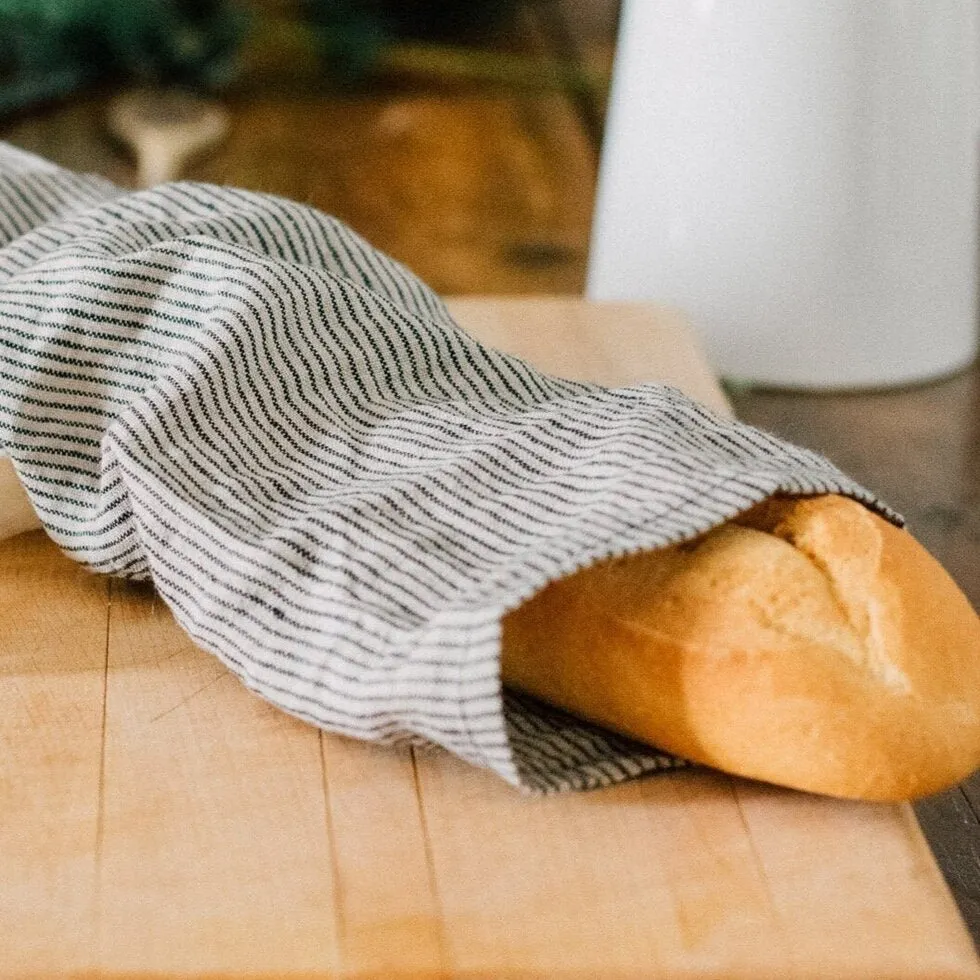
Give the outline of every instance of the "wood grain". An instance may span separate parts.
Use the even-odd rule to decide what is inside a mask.
[[[0,545],[0,747],[4,820],[0,829],[0,977],[177,977],[525,978],[620,980],[634,978],[980,977],[980,964],[908,807],[846,803],[770,788],[703,771],[661,775],[590,793],[533,800],[443,752],[392,751],[319,733],[253,697],[210,655],[192,645],[147,585],[104,581],[80,571],[37,531]],[[509,349],[521,349],[528,335],[553,338],[541,365],[587,375],[589,366],[649,364],[651,374],[718,400],[720,394],[700,368],[684,367],[689,336],[676,316],[611,305],[584,309],[565,300],[453,305],[472,331],[493,330]]]
[[[506,976],[517,962],[533,977],[855,977],[958,976],[973,955],[962,927],[949,928],[953,902],[907,807],[875,806],[807,797],[709,772],[674,773],[566,799],[524,800],[442,753],[421,770],[423,796],[452,967],[462,975]],[[896,907],[921,910],[909,923],[893,913]]]
[[[485,343],[521,357],[554,375],[609,385],[627,385],[649,381],[666,381],[686,391],[697,392],[703,402],[721,413],[731,415],[731,407],[706,365],[699,343],[684,317],[678,311],[660,306],[652,317],[649,305],[624,303],[584,303],[571,296],[538,296],[517,298],[453,297],[446,302],[454,316]]]
[[[29,499],[22,487],[10,458],[0,454],[0,541],[19,533],[41,527],[41,523],[33,509]]]
[[[451,93],[406,91],[318,98],[295,95],[259,94],[230,102],[231,132],[219,149],[185,169],[184,177],[281,195],[309,204],[345,220],[378,247],[408,264],[440,293],[575,293],[583,289],[597,158],[571,107],[560,96],[471,91]],[[135,166],[106,133],[103,99],[95,96],[0,127],[0,136],[65,166],[102,173],[123,186],[134,185]]]
[[[444,966],[443,927],[429,862],[427,831],[419,802],[414,754],[408,749],[392,749],[321,734],[324,774],[328,789],[335,880],[342,899],[338,927],[342,951],[340,965],[344,973],[360,976],[439,976]]]
[[[102,767],[108,581],[94,576],[65,559],[39,531],[0,544],[0,859],[0,976],[62,976],[72,969],[87,970],[95,963],[97,936],[96,885]]]
[[[964,784],[953,788],[942,794],[919,801],[915,805],[916,816],[976,943],[980,930],[980,823],[976,806],[972,805],[967,795],[968,788],[974,796],[980,779],[974,777]]]
[[[276,193],[313,205],[350,222],[375,245],[406,263],[439,292],[576,292],[582,287],[590,225],[595,166],[594,154],[559,98],[470,93],[448,95],[408,93],[332,99],[258,98],[233,106],[233,128],[226,147],[188,172],[190,177]]]
[[[910,970],[909,951],[919,949],[935,959],[929,968],[919,967],[923,975],[955,975],[967,953],[962,941],[947,927],[953,902],[909,806],[871,806],[816,797],[809,800],[805,814],[798,811],[792,797],[764,784],[737,781],[734,788],[738,804],[782,925],[781,933],[788,937],[788,925],[805,919],[808,926],[791,940],[787,961],[793,965],[785,974],[805,973],[810,963],[821,962],[821,975],[841,977],[853,974],[856,949],[860,948],[868,976],[897,977]],[[885,896],[916,912],[903,923],[887,911]],[[845,907],[839,896],[850,893],[851,876],[859,863],[862,885]],[[903,899],[895,893],[895,887],[907,892]]]
[[[202,652],[175,625],[168,609],[146,586],[114,582],[109,621],[101,833],[99,844],[99,969],[113,976],[153,969],[165,975],[229,972],[235,975],[328,973],[337,966],[336,904],[318,733],[248,693],[217,659]]]

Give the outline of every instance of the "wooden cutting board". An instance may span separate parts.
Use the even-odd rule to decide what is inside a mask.
[[[39,532],[0,545],[0,978],[18,977],[474,978],[714,978],[979,978],[975,951],[908,806],[849,803],[785,791],[704,771],[660,775],[591,793],[532,800],[440,751],[393,751],[320,733],[248,693],[215,659],[193,647],[148,587],[92,576],[69,561]],[[725,403],[678,317],[652,308],[547,300],[459,300],[453,310],[474,333],[558,373],[612,383],[665,378],[723,409]]]

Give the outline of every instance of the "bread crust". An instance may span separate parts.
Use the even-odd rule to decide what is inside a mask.
[[[740,775],[833,796],[878,800],[912,799],[945,789],[980,767],[980,619],[942,567],[910,535],[849,498],[827,495],[808,498],[775,498],[689,543],[600,563],[550,585],[504,619],[502,669],[504,682],[612,729],[697,762]]]

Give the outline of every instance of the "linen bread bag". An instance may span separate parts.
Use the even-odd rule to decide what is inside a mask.
[[[66,554],[95,572],[150,580],[184,629],[256,692],[288,712],[335,732],[387,742],[434,742],[530,791],[588,788],[678,764],[685,758],[807,789],[877,798],[919,795],[955,781],[980,763],[978,625],[970,605],[881,503],[820,456],[723,417],[660,384],[611,389],[549,377],[468,337],[420,281],[332,218],[280,198],[205,185],[175,183],[132,194],[9,148],[0,150],[0,451],[7,455],[8,533],[37,519]]]

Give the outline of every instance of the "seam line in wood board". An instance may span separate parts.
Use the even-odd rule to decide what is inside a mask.
[[[335,937],[333,975],[338,977],[342,975],[346,957],[345,941],[346,927],[342,895],[339,878],[340,868],[335,831],[331,807],[326,755],[324,744],[325,732],[319,728],[318,735],[321,775],[321,782],[328,850],[330,858],[330,873],[333,914],[333,922]]]
[[[440,976],[450,976],[449,961],[445,930],[445,918],[443,904],[438,886],[435,869],[434,854],[431,841],[430,832],[425,810],[416,750],[414,746],[409,746],[416,800],[423,839],[423,844],[430,890],[437,917],[437,940],[438,944]]]
[[[183,697],[175,704],[149,719],[148,724],[152,724],[187,704],[192,699],[196,697],[225,677],[235,677],[224,665],[220,665],[218,673],[190,694]]]
[[[726,777],[731,794],[736,806],[738,817],[745,834],[754,865],[758,873],[765,891],[769,907],[773,920],[781,934],[785,934],[784,924],[776,906],[775,900],[770,881],[757,848],[740,799],[737,785],[731,777]]]
[[[948,876],[939,861],[939,856],[926,835],[912,804],[907,802],[899,805],[902,821],[905,826],[908,841],[915,841],[916,846],[922,857],[923,865],[929,869],[929,873],[944,890],[951,907],[956,911],[964,930],[973,944],[975,952],[980,959],[980,942],[974,928],[975,916],[970,916],[971,906],[976,906],[976,899],[970,890],[962,888],[956,877]]]
[[[969,795],[965,791],[960,784],[957,788],[958,793],[962,795],[970,811],[980,825],[980,813]]]
[[[98,796],[95,833],[95,907],[94,911],[95,937],[95,954],[101,960],[103,922],[102,918],[103,860],[105,829],[105,788],[108,682],[109,659],[110,655],[112,598],[113,582],[111,578],[106,578],[105,638],[104,649],[101,726],[100,753],[98,775]]]

